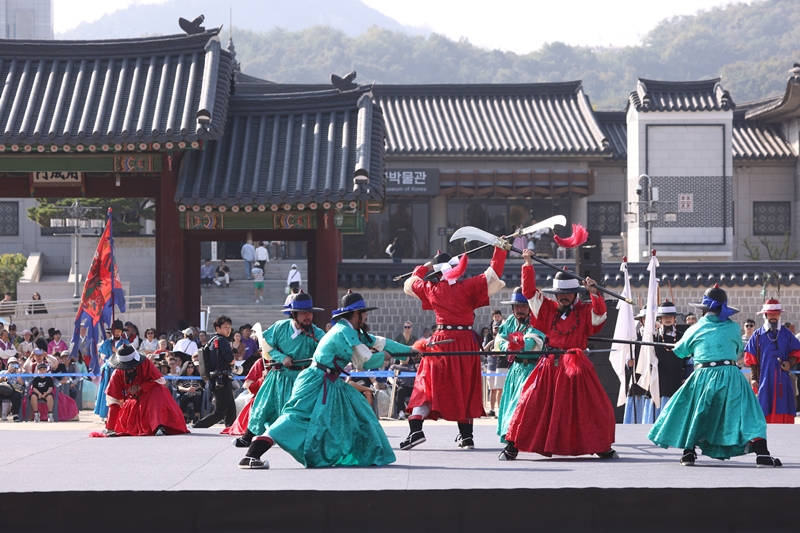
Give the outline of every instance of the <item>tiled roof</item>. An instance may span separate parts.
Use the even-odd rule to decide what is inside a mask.
[[[734,120],[732,131],[733,158],[741,160],[793,160],[797,158],[792,147],[783,137],[778,127],[773,125]]]
[[[231,97],[225,135],[222,140],[206,143],[203,151],[186,153],[181,165],[176,202],[186,205],[232,205],[246,204],[273,205],[346,200],[378,200],[384,197],[384,129],[382,112],[374,103],[368,87],[340,93],[335,90],[307,92],[235,95]]]
[[[627,158],[627,128],[626,113],[623,111],[595,111],[595,115],[605,136],[608,140],[612,151],[614,160],[623,160]]]
[[[611,156],[611,150],[579,81],[562,83],[474,85],[376,85],[374,89],[377,102],[384,111],[387,125],[387,156],[408,155],[523,155],[527,156],[580,155]]]
[[[714,111],[735,109],[735,105],[729,93],[721,87],[719,78],[707,80],[684,82],[658,81],[639,78],[636,90],[629,95],[629,103],[639,112],[666,111]]]
[[[661,263],[658,272],[662,286],[667,286],[667,279],[673,287],[709,287],[716,283],[723,287],[762,287],[764,273],[777,273],[781,278],[781,284],[785,286],[800,286],[800,264],[794,261],[709,263],[697,262],[665,262]],[[338,282],[340,288],[402,288],[402,283],[392,281],[392,277],[410,271],[425,260],[407,260],[403,264],[381,263],[370,263],[367,267],[361,262],[347,262],[338,264]],[[647,287],[649,283],[648,263],[628,263],[632,288]],[[623,282],[619,263],[608,263],[603,265],[602,285],[610,287],[621,287]],[[518,262],[509,262],[504,271],[503,279],[510,288],[520,284],[520,270]],[[536,281],[538,287],[551,286],[555,271],[542,265],[535,265]],[[488,265],[487,261],[472,261],[469,266],[466,275],[468,277],[482,273]],[[574,271],[574,262],[552,261],[557,265],[566,266]]]
[[[762,121],[785,121],[789,119],[800,117],[800,64],[796,63],[790,71],[790,76],[787,82],[786,88],[783,94],[763,99],[760,101],[750,103],[746,115],[746,119],[756,119]]]
[[[138,39],[91,41],[0,41],[0,78],[4,83],[0,99],[0,146],[31,145],[49,145],[53,151],[108,144],[139,143],[195,142],[221,138],[230,90],[230,54],[221,49],[217,29],[192,36],[178,35]]]

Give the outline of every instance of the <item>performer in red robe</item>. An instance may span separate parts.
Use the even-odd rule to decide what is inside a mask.
[[[463,281],[457,281],[465,270],[468,262],[466,254],[455,267],[449,254],[439,252],[432,261],[416,268],[404,285],[405,294],[421,299],[423,310],[433,310],[436,315],[437,328],[430,339],[431,344],[451,338],[455,341],[439,346],[438,351],[481,351],[478,337],[473,330],[475,309],[489,305],[489,298],[506,285],[500,278],[503,273],[507,252],[496,247],[487,272]],[[408,404],[410,433],[400,446],[402,450],[410,449],[426,440],[422,428],[424,418],[458,421],[459,434],[457,438],[459,449],[474,449],[472,420],[483,415],[480,356],[435,356],[427,355],[419,365],[412,394]],[[431,268],[437,273],[435,281],[424,281]]]
[[[508,444],[500,456],[501,460],[515,460],[519,450],[538,453],[547,456],[596,454],[603,458],[618,458],[617,454],[611,447],[615,437],[615,417],[610,401],[599,380],[593,366],[585,354],[589,336],[599,332],[607,318],[605,300],[595,293],[593,280],[587,277],[583,286],[575,279],[561,272],[554,277],[552,289],[537,290],[535,282],[535,274],[529,249],[523,255],[526,263],[522,271],[522,290],[532,310],[532,326],[546,334],[548,347],[569,351],[564,355],[551,354],[541,357],[540,361],[525,383],[521,397],[510,423],[506,438]],[[589,289],[591,293],[591,303],[583,303],[576,295]],[[541,292],[555,294],[557,301],[545,298]]]
[[[265,369],[263,357],[259,356],[257,361],[253,364],[246,377],[243,387],[250,391],[252,395],[238,416],[234,424],[221,430],[221,434],[227,434],[239,436],[244,434],[248,427],[250,415],[250,411],[256,396],[263,382]]]
[[[151,361],[137,352],[133,346],[128,344],[120,348],[108,361],[109,366],[115,369],[106,391],[109,414],[106,424],[105,436],[146,436],[188,433],[182,412],[166,386],[164,378]]]

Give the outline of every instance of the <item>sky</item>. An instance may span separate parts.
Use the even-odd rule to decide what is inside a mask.
[[[366,4],[405,25],[427,28],[455,40],[466,38],[473,44],[486,48],[525,53],[537,50],[545,43],[558,41],[577,46],[606,47],[634,46],[641,43],[641,37],[663,20],[674,16],[695,14],[699,10],[705,10],[734,3],[730,0],[671,0],[667,2],[644,3],[639,0],[376,0],[361,0]],[[130,5],[159,3],[166,0],[54,0],[55,33],[62,32],[77,26],[80,22],[96,20],[104,14]]]

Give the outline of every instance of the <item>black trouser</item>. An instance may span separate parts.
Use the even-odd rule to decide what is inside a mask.
[[[405,411],[406,407],[406,402],[411,396],[413,391],[413,387],[398,386],[395,392],[395,414],[399,413],[401,411]]]
[[[8,415],[19,415],[21,408],[22,401],[23,397],[21,392],[14,390],[10,397],[3,397],[2,400],[6,400],[7,399],[11,401],[11,410]]]
[[[197,417],[200,413],[201,409],[201,402],[202,398],[201,394],[197,394],[190,396],[187,394],[182,394],[179,398],[179,404],[182,411],[187,418],[189,418],[189,412],[188,410],[189,404],[192,404],[194,408],[193,416]]]
[[[207,428],[224,419],[225,427],[229,427],[235,422],[236,416],[236,410],[230,378],[226,376],[219,378],[222,384],[222,388],[217,388],[212,384],[212,391],[215,401],[215,410],[199,421],[193,426],[196,428]]]

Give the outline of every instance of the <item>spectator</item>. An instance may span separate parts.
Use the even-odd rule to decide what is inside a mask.
[[[215,369],[206,369],[209,373],[213,372],[214,383],[212,389],[215,402],[215,410],[193,425],[197,428],[207,428],[224,419],[225,427],[231,426],[236,418],[236,410],[231,383],[231,368],[234,363],[233,354],[227,339],[231,334],[231,321],[229,317],[223,315],[214,320],[215,335],[210,339],[212,356],[215,356],[217,364]]]
[[[200,273],[201,277],[201,287],[210,287],[212,283],[215,279],[214,270],[209,259],[206,259],[201,267]]]
[[[268,251],[266,247],[266,243],[262,241],[259,246],[259,247],[255,249],[255,256],[256,264],[265,272],[266,266],[269,262],[269,255]]]
[[[251,280],[251,273],[253,265],[255,258],[255,248],[254,248],[251,240],[249,240],[241,247],[241,256],[244,262],[245,275],[247,280]]]
[[[80,386],[81,392],[81,400],[79,404],[82,409],[93,410],[97,393],[97,387],[87,376],[82,378],[77,378],[82,381]],[[76,362],[76,372],[84,374],[90,373],[85,360],[79,357]]]
[[[490,333],[493,329],[494,323],[498,322],[502,324],[505,318],[501,310],[499,309],[493,309],[491,316],[491,321],[489,325]],[[492,334],[492,339],[494,336]]]
[[[19,373],[20,367],[20,363],[16,357],[11,357],[8,361],[8,369],[0,372],[0,399],[9,399],[11,403],[12,420],[15,422],[21,422],[19,415],[22,402],[24,386],[24,380],[18,377],[14,378],[13,375]],[[3,422],[7,420],[7,414],[3,413],[2,418]]]
[[[207,333],[203,330],[202,330],[197,333],[197,341],[198,347],[201,347],[206,344],[208,338]]]
[[[54,357],[46,353],[38,347],[34,349],[33,354],[22,366],[23,373],[35,373],[39,364],[43,364],[48,365],[54,368],[58,364],[58,360]]]
[[[40,330],[36,327],[32,327],[31,329],[33,336],[33,341],[36,346],[37,347],[45,352],[47,351],[48,342],[44,339],[43,335],[43,331]]]
[[[22,332],[23,339],[17,347],[17,355],[24,360],[20,362],[23,362],[32,355],[34,350],[36,347],[32,339],[33,336],[31,331],[27,329]]]
[[[284,306],[289,306],[289,304],[293,301],[295,297],[300,291],[300,289],[295,287],[291,287],[287,286],[288,295],[285,299],[284,304]]]
[[[397,342],[409,346],[410,346],[419,339],[413,334],[413,324],[409,321],[405,321],[403,327],[403,331],[397,335],[394,339]]]
[[[234,333],[233,343],[232,341],[231,346],[235,361],[243,361],[245,358],[246,350],[247,348],[244,342],[242,342],[242,335],[240,331]]]
[[[186,361],[190,360],[192,354],[196,353],[199,349],[194,339],[194,331],[190,326],[182,331],[184,338],[175,343],[173,351],[182,361]]]
[[[182,365],[184,364],[179,356],[175,355],[171,355],[166,358],[170,369],[169,374],[175,376],[177,376],[181,374]]]
[[[9,341],[16,347],[23,339],[17,335],[17,326],[13,323],[8,325]]]
[[[5,291],[3,300],[0,303],[0,316],[5,316],[9,317],[16,314],[16,304],[13,299],[11,292]]]
[[[168,347],[168,343],[167,339],[158,339],[158,346],[156,350],[152,353],[153,359],[158,360],[163,359],[168,352],[169,352]]]
[[[392,263],[402,263],[404,256],[404,247],[399,237],[395,237],[392,243],[388,246],[386,251],[392,259]]]
[[[28,307],[26,314],[30,315],[35,314],[47,314],[47,310],[45,305],[42,301],[40,294],[38,292],[34,292],[32,296],[33,301]]]
[[[753,334],[755,330],[755,320],[748,318],[743,323],[743,328],[742,341],[745,346]]]
[[[170,374],[170,368],[168,364],[165,360],[160,360],[157,367],[162,376],[166,376]]]
[[[225,260],[223,258],[216,270],[216,278],[215,282],[218,286],[222,287],[223,280],[225,284],[224,286],[228,289],[231,278],[230,277],[230,269],[227,265]]]
[[[257,262],[252,271],[252,277],[254,284],[255,303],[258,303],[263,300],[264,278],[264,272]]]
[[[77,373],[77,366],[72,358],[69,350],[63,350],[60,355],[60,361],[53,373],[60,374],[72,374]],[[80,378],[75,378],[65,377],[58,380],[61,384],[68,385],[67,389],[68,395],[78,406],[82,405],[81,391],[80,386]]]
[[[505,376],[487,376],[487,388],[489,392],[490,411],[487,413],[489,417],[496,417],[495,406],[499,406],[503,387],[505,384]],[[488,352],[487,357],[487,373],[492,374],[507,374],[508,370],[508,360],[506,356],[492,355]],[[502,322],[496,321],[492,324],[492,339],[485,343],[483,347],[484,351],[489,352],[493,351],[495,339],[497,336]]]
[[[136,325],[129,321],[124,323],[125,329],[125,337],[129,344],[131,344],[137,351],[141,343],[141,340],[138,328]]]
[[[413,389],[415,378],[413,377],[400,377],[394,378],[394,385],[395,389],[394,398],[394,407],[398,420],[404,420],[408,417],[405,412],[407,402],[411,395]],[[404,364],[394,364],[389,367],[389,370],[401,373],[415,373],[420,356],[419,354],[412,354]]]
[[[432,336],[432,332],[430,328],[425,328],[422,333],[422,338],[424,339],[428,339]],[[487,329],[488,331],[488,327],[483,329]]]
[[[40,400],[44,400],[46,404],[47,422],[54,422],[52,411],[54,406],[54,394],[55,384],[53,378],[48,376],[38,376],[32,379],[31,386],[30,403],[34,410],[34,422],[40,422],[40,412],[37,407]],[[49,366],[43,362],[36,365],[36,374],[46,374]]]
[[[61,339],[61,334],[60,330],[56,329],[53,332],[53,336],[52,340],[48,343],[47,350],[48,354],[56,355],[60,355],[62,351],[64,351],[68,349],[66,342]]]
[[[200,416],[203,385],[202,381],[185,379],[183,380],[177,380],[178,401],[186,422],[198,423]],[[179,376],[193,377],[196,376],[196,368],[193,362],[189,361],[184,363]]]
[[[696,315],[692,313],[688,313],[685,317],[684,319],[684,323],[688,325],[693,325],[697,323],[697,319]]]
[[[288,293],[298,293],[302,282],[301,275],[296,264],[292,264],[289,272],[287,278],[287,286],[289,289]]]
[[[790,331],[793,334],[791,335],[795,335],[795,327],[793,323],[789,322],[785,322],[783,325],[783,327]],[[9,328],[10,330],[10,325]]]
[[[87,368],[92,364],[92,359],[96,352],[96,346],[93,346],[93,342],[87,335],[87,323],[85,321],[79,325],[78,353],[84,358]],[[72,342],[71,342],[68,349],[72,352],[74,346]],[[99,366],[94,370],[99,370]]]
[[[9,335],[7,330],[4,329],[0,331],[0,369],[4,369],[7,368],[7,361],[11,358],[17,356],[17,351],[13,344],[9,339]]]
[[[159,341],[155,337],[155,330],[152,328],[148,328],[145,332],[145,337],[142,341],[139,347],[139,351],[145,355],[149,355],[153,353],[158,349]]]
[[[251,336],[252,332],[251,326],[249,324],[245,324],[242,328],[242,342],[246,347],[244,358],[243,370],[245,373],[249,371],[256,359],[251,357],[259,352],[259,347],[258,340]]]

